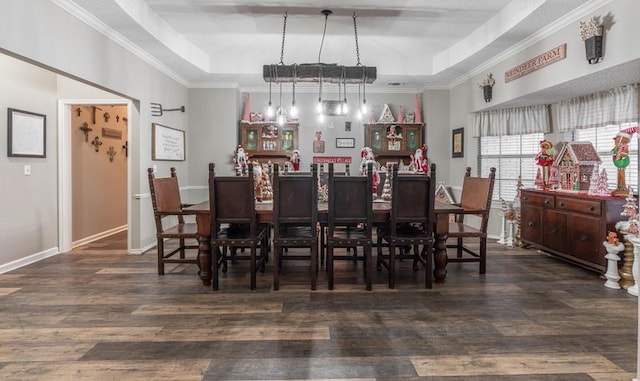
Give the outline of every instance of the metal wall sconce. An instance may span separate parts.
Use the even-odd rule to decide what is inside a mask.
[[[594,16],[589,22],[579,22],[580,31],[580,35],[585,44],[585,48],[586,58],[589,64],[595,64],[601,62],[603,58],[603,27]]]

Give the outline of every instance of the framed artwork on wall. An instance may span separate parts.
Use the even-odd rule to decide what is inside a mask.
[[[165,161],[185,161],[185,132],[174,128],[155,123],[152,123],[152,160]]]
[[[9,157],[21,157],[46,158],[46,115],[10,108],[7,109],[8,119],[8,137],[7,144],[8,150],[7,152]]]
[[[452,158],[460,158],[464,156],[464,128],[460,128],[452,130]]]

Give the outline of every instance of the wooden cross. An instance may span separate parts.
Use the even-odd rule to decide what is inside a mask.
[[[93,129],[89,127],[87,122],[84,122],[81,127],[78,128],[84,133],[85,137],[85,142],[88,142],[88,133]]]
[[[112,162],[114,159],[114,157],[117,153],[113,146],[109,146],[107,153],[109,157],[109,161]]]
[[[124,149],[125,153],[125,157],[128,157],[128,141],[126,141],[124,145],[121,147]]]
[[[97,152],[99,152],[99,148],[103,143],[103,141],[102,143],[97,135],[91,143],[93,145],[94,145],[96,153]]]

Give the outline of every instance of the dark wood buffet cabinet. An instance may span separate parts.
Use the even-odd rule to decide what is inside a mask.
[[[365,136],[365,145],[371,148],[375,156],[377,161],[384,165],[389,161],[397,163],[401,160],[408,165],[411,161],[410,155],[414,154],[416,150],[422,146],[424,142],[424,124],[420,123],[378,123],[374,124],[364,124]]]
[[[607,231],[615,231],[615,224],[625,218],[620,215],[626,200],[621,198],[594,196],[582,193],[547,191],[542,190],[524,189],[521,192],[521,239],[524,245],[531,245],[587,268],[600,272],[606,271],[605,249],[602,243],[606,240]]]
[[[249,156],[250,160],[257,160],[261,162],[265,162],[269,161],[281,164],[289,159],[294,150],[298,149],[298,128],[299,124],[296,122],[288,122],[280,125],[276,122],[250,122],[242,121],[240,124],[240,141],[244,150]]]

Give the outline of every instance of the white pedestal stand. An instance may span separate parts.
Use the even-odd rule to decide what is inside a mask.
[[[638,296],[638,292],[639,286],[638,280],[640,275],[639,272],[639,265],[638,261],[640,260],[640,238],[632,235],[628,235],[627,239],[633,244],[634,248],[633,252],[634,256],[634,261],[632,267],[632,272],[634,280],[634,285],[628,288],[627,291],[630,295]]]
[[[515,221],[511,220],[510,219],[507,223],[508,229],[507,228],[506,246],[510,248],[514,248],[514,241]]]
[[[501,215],[501,230],[500,237],[497,241],[498,244],[503,244],[503,245],[507,243],[506,237],[507,233],[506,234],[507,227],[506,229],[507,224],[507,220],[506,216],[504,212],[502,212]]]
[[[619,289],[621,288],[618,282],[620,279],[618,272],[618,267],[617,263],[620,259],[618,253],[624,249],[624,244],[620,242],[616,245],[614,245],[604,240],[603,245],[608,253],[604,256],[607,260],[607,270],[605,276],[607,280],[604,285],[609,288],[615,289]]]

